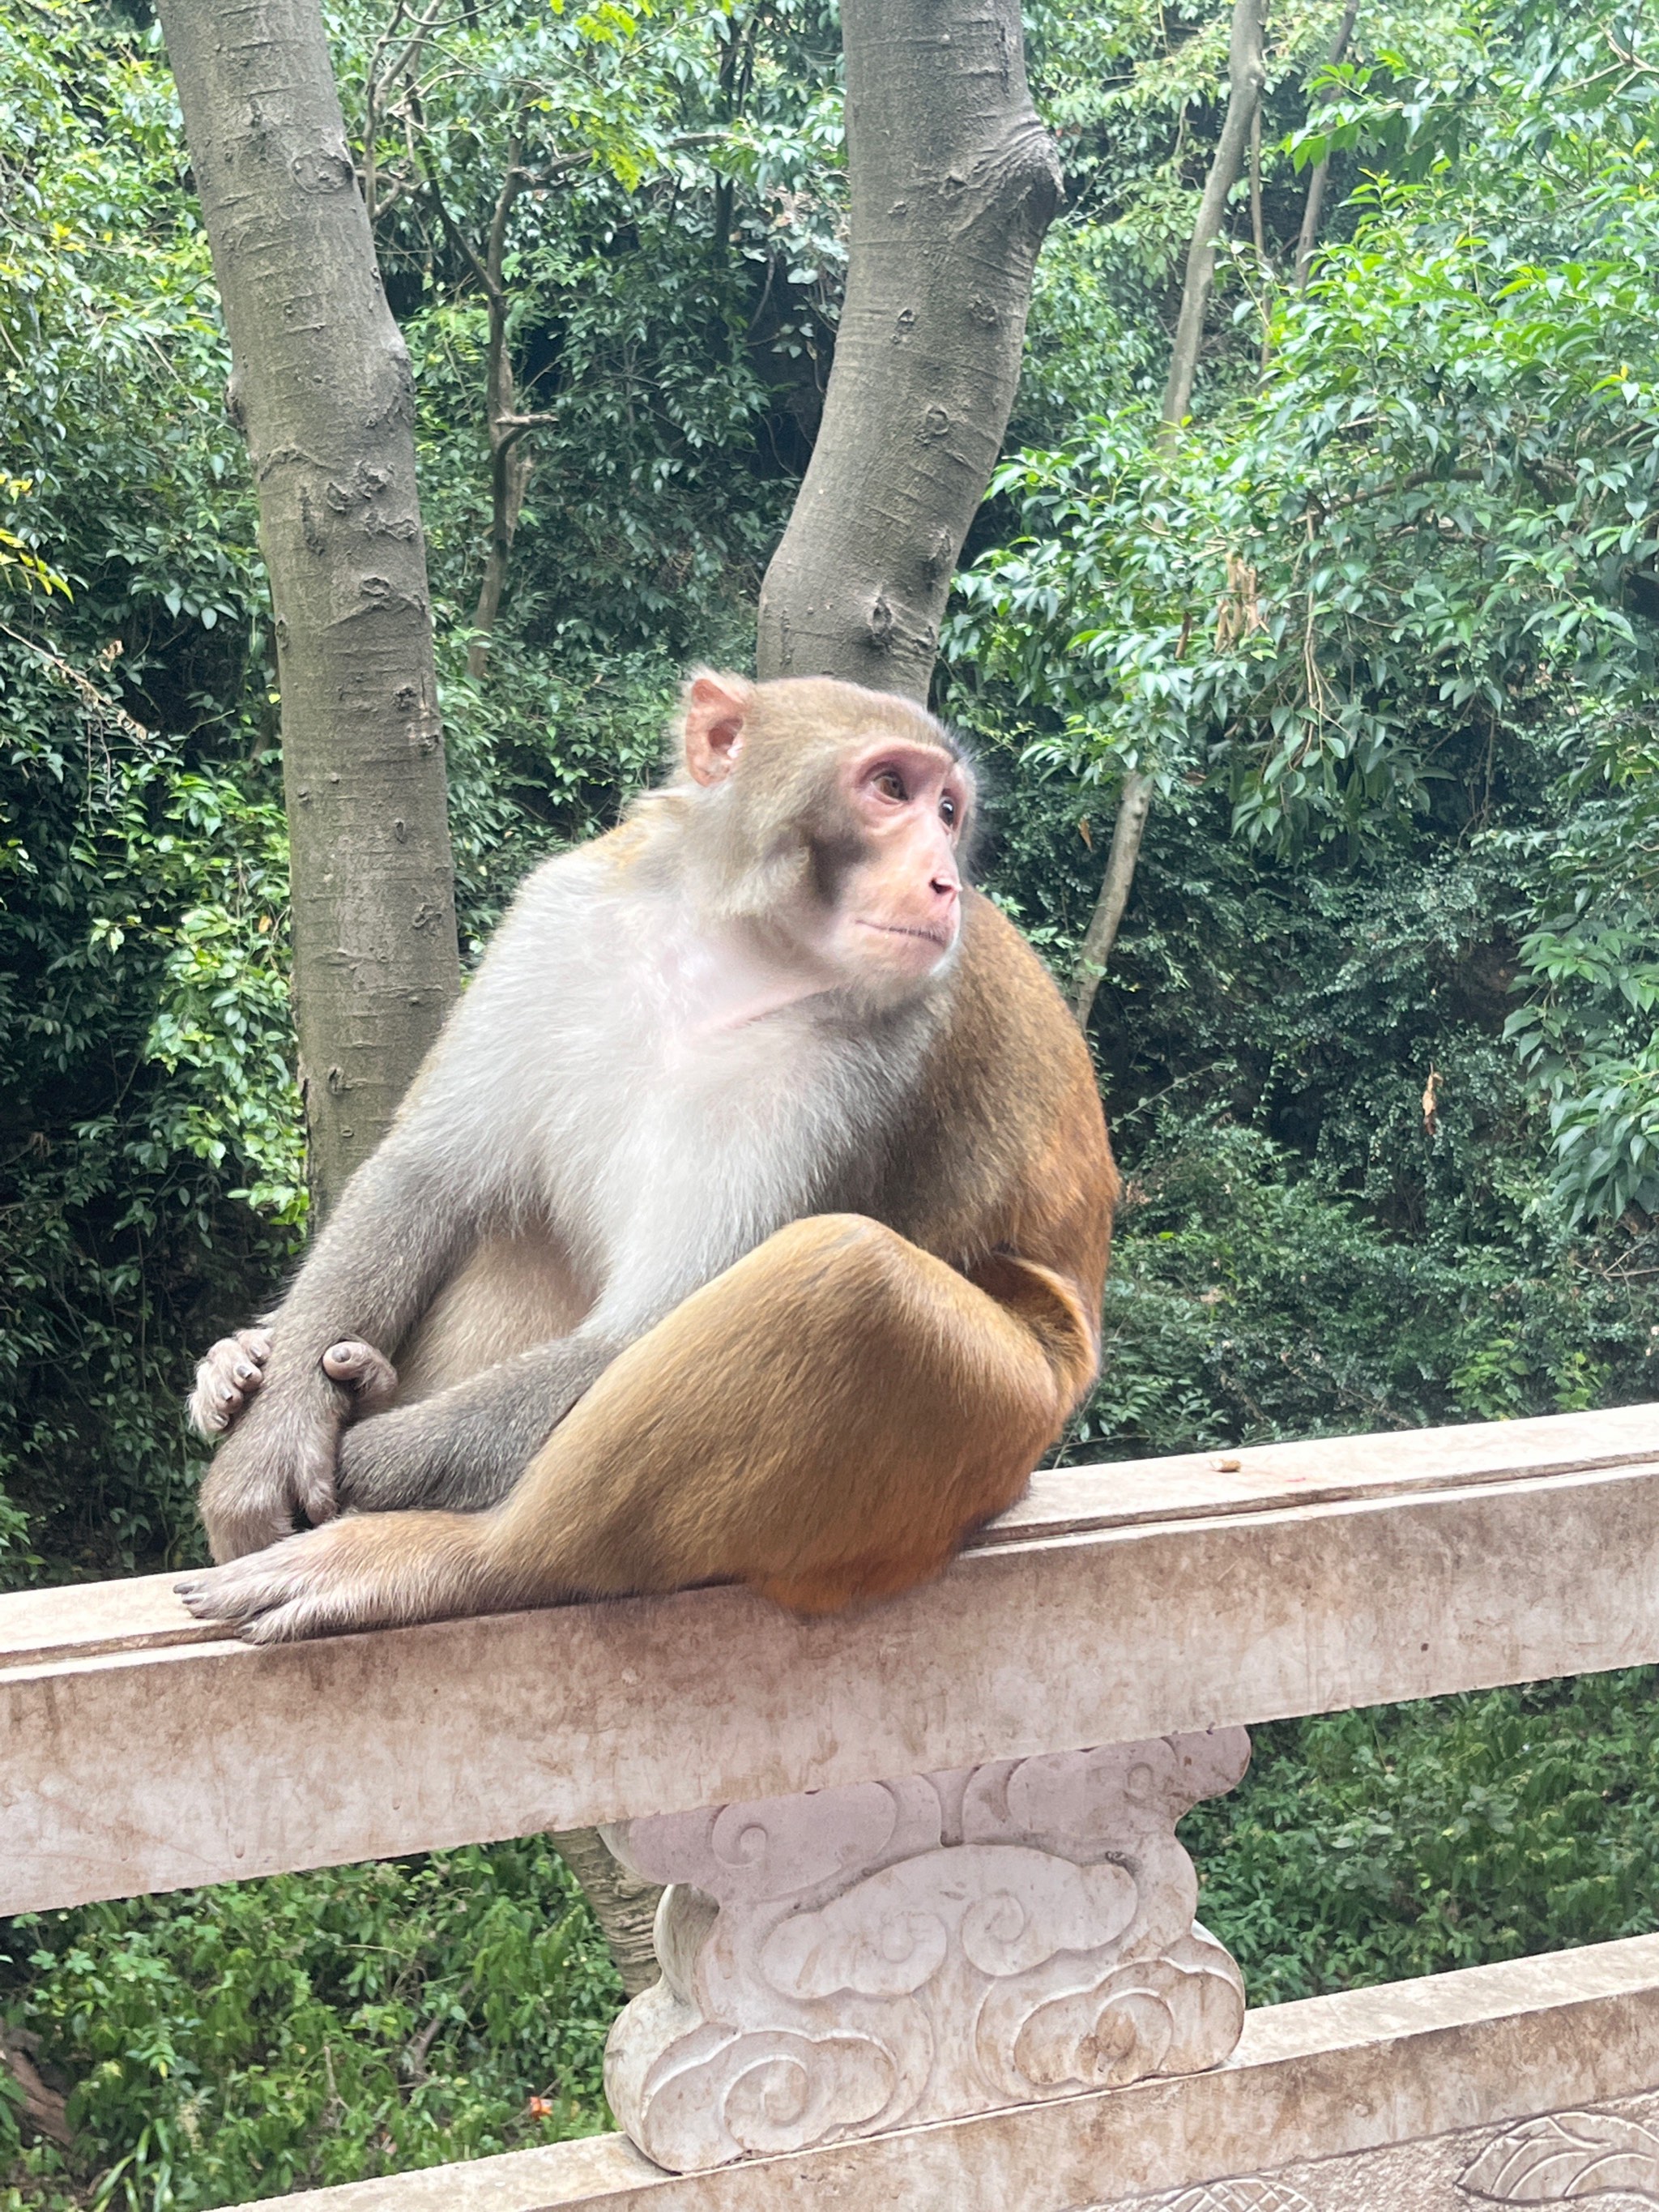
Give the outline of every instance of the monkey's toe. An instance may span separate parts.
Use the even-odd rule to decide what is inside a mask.
[[[356,1413],[359,1415],[380,1409],[391,1401],[398,1383],[396,1369],[389,1360],[374,1346],[361,1340],[343,1340],[327,1348],[320,1362],[330,1378],[352,1392]]]
[[[374,1592],[354,1561],[349,1535],[341,1541],[341,1523],[291,1536],[262,1551],[185,1576],[174,1583],[174,1590],[198,1620],[228,1623],[241,1640],[263,1644],[353,1631],[377,1625]]]

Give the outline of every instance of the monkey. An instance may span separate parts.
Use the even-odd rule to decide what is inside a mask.
[[[1096,1377],[1117,1178],[1088,1049],[1036,953],[965,874],[977,792],[962,744],[921,705],[825,678],[762,682],[701,670],[683,692],[677,770],[605,835],[544,862],[527,877],[378,1149],[356,1171],[275,1315],[214,1346],[198,1371],[193,1414],[221,1442],[199,1498],[216,1561],[176,1585],[192,1613],[258,1643],[595,1598],[737,1582],[805,1616],[891,1596],[942,1571],[969,1534],[1015,1501]]]

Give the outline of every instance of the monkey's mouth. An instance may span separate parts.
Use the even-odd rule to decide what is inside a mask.
[[[942,951],[949,951],[953,942],[952,934],[942,930],[927,929],[919,927],[883,923],[860,919],[858,926],[882,933],[920,940],[933,946]]]

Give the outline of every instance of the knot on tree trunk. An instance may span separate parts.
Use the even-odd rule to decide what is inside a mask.
[[[1039,118],[1034,112],[1011,120],[997,140],[978,155],[949,228],[958,237],[989,217],[1001,226],[1022,225],[1035,243],[1039,243],[1064,199],[1063,177],[1056,145]],[[942,197],[954,203],[958,196],[946,188]],[[948,177],[946,187],[961,180]]]

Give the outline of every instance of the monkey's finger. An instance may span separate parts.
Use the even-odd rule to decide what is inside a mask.
[[[198,1433],[210,1438],[223,1435],[246,1409],[249,1399],[263,1381],[262,1369],[249,1359],[238,1337],[230,1336],[216,1342],[198,1364],[187,1407],[188,1417]]]
[[[392,1363],[374,1347],[360,1340],[343,1340],[332,1346],[322,1355],[322,1366],[330,1378],[351,1392],[351,1419],[356,1419],[385,1408],[397,1393],[398,1374]]]

